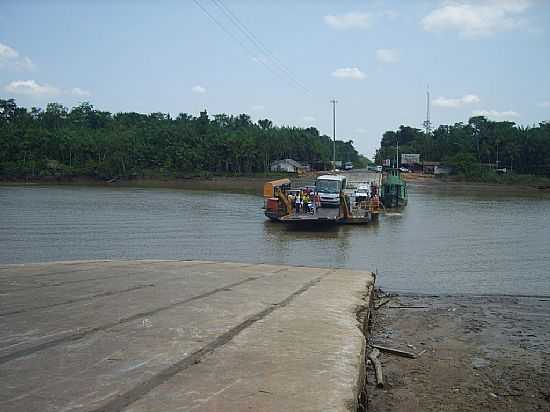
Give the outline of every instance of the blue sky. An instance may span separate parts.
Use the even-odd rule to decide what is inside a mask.
[[[0,7],[0,95],[4,98],[15,98],[20,106],[42,106],[53,100],[70,107],[85,100],[102,110],[198,114],[205,107],[209,113],[249,113],[253,119],[269,118],[279,125],[315,126],[323,133],[332,134],[332,111],[329,99],[337,99],[337,138],[352,139],[361,152],[372,157],[385,130],[397,129],[402,124],[420,127],[425,119],[427,83],[431,93],[431,118],[434,125],[465,121],[474,114],[484,114],[496,120],[511,120],[526,126],[550,119],[550,3],[542,0],[426,1],[255,1],[251,0],[123,1],[2,1]]]

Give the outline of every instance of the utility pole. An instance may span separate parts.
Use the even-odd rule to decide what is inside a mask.
[[[335,170],[336,166],[336,143],[335,124],[335,106],[337,102],[337,100],[333,99],[329,101],[332,103],[333,107],[333,171]]]
[[[430,111],[430,99],[429,86],[428,84],[426,93],[427,97],[427,100],[426,105],[427,103],[426,112],[426,119],[423,123],[423,124],[425,128],[425,132],[426,136],[430,135],[431,131]]]
[[[396,167],[398,170],[399,166],[399,142],[397,137],[396,148]]]

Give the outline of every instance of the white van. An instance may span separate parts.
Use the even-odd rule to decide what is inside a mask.
[[[319,195],[321,206],[331,206],[338,207],[340,204],[340,192],[346,188],[346,177],[339,175],[322,175],[317,178],[315,184],[315,192]]]

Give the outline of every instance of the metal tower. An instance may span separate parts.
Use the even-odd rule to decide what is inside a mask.
[[[429,85],[428,85],[426,94],[427,96],[427,100],[426,102],[427,106],[426,115],[426,119],[423,123],[424,128],[425,126],[425,132],[427,136],[431,133],[431,129],[432,125],[430,119],[430,100]]]

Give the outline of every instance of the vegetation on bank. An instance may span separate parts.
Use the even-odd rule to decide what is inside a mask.
[[[498,174],[495,172],[487,172],[477,176],[467,176],[463,174],[454,174],[450,176],[438,176],[439,179],[456,182],[467,182],[488,183],[534,187],[540,189],[550,189],[550,177],[537,175],[512,173]]]
[[[543,122],[533,127],[522,127],[508,121],[491,121],[480,115],[469,119],[467,124],[442,125],[429,134],[419,129],[401,125],[397,131],[388,131],[383,134],[381,146],[376,155],[377,162],[387,159],[395,159],[396,143],[399,142],[399,153],[419,153],[422,161],[438,161],[453,166],[453,173],[468,180],[496,182],[522,183],[536,179],[545,181],[544,176],[550,177],[550,122]],[[506,169],[506,176],[497,175],[496,169]],[[517,174],[526,176],[518,178]]]
[[[134,112],[113,114],[109,112],[96,110],[92,105],[86,102],[69,109],[58,103],[50,103],[43,109],[18,107],[14,99],[0,100],[0,176],[6,178],[21,178],[53,176],[86,176],[94,178],[170,176],[249,175],[268,172],[270,163],[275,160],[289,158],[320,166],[328,166],[332,157],[333,143],[329,136],[319,134],[317,128],[277,127],[267,118],[254,123],[246,113],[236,116],[217,114],[211,117],[204,111],[197,117],[183,113],[174,118],[164,113],[139,114]],[[356,167],[364,167],[368,161],[356,151],[352,141],[336,140],[336,159],[353,162]]]

